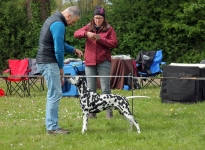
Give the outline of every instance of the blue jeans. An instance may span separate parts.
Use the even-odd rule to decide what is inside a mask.
[[[60,72],[59,67],[57,63],[53,63],[49,64],[38,64],[36,65],[38,70],[42,75],[45,79],[48,90],[47,93],[46,112],[46,116],[45,121],[47,131],[48,130],[55,130],[59,128],[58,123],[58,109],[60,100],[62,97],[62,91],[60,77]]]
[[[104,62],[95,66],[86,66],[85,68],[85,72],[87,76],[97,75],[102,76],[110,76],[111,68],[111,63],[109,61],[105,60]],[[110,77],[100,77],[100,83],[103,95],[104,94],[111,94],[110,85]],[[97,78],[95,77],[86,77],[88,88],[92,89],[91,90],[91,91],[96,92],[97,84]]]

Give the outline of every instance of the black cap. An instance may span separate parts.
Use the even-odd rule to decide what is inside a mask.
[[[100,6],[96,6],[94,12],[94,17],[96,15],[100,15],[104,17],[105,19],[105,12],[104,8],[103,8]]]

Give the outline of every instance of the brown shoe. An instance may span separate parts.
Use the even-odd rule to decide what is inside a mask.
[[[69,130],[64,129],[60,128],[59,129],[53,130],[47,130],[47,134],[69,134],[70,133]]]

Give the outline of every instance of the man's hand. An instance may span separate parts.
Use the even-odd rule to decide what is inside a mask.
[[[63,76],[64,75],[64,71],[63,68],[58,69],[60,70],[60,76]]]
[[[74,52],[80,59],[83,55],[83,52],[81,50],[77,49],[76,48]]]

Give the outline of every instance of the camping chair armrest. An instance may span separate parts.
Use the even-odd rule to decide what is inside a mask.
[[[11,70],[9,69],[7,69],[3,71],[3,75],[9,76],[11,74]]]
[[[27,69],[25,73],[25,75],[28,75],[29,73],[29,71],[30,73],[32,69]]]
[[[159,64],[164,65],[166,64],[166,62],[162,62]]]
[[[136,67],[142,66],[141,65],[141,64],[136,63]]]

